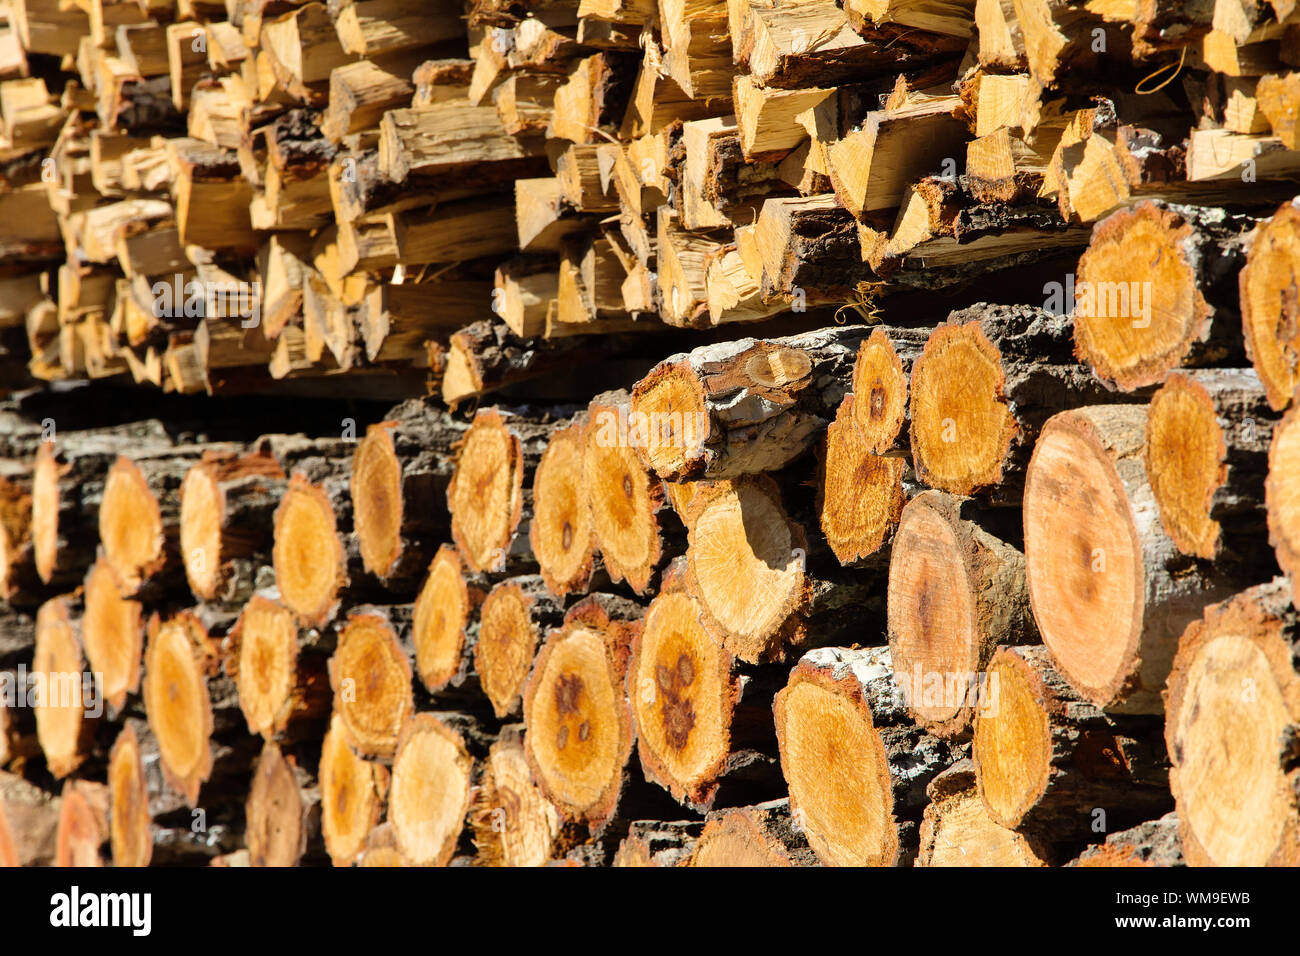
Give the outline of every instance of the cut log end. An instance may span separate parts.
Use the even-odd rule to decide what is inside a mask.
[[[60,495],[59,480],[62,469],[57,460],[52,442],[43,442],[38,450],[33,470],[32,489],[31,536],[35,566],[40,579],[47,584],[51,581],[59,563],[59,523]]]
[[[1082,254],[1077,269],[1074,309],[1076,353],[1102,379],[1127,392],[1162,382],[1169,371],[1182,365],[1193,344],[1204,336],[1211,312],[1199,287],[1196,263],[1190,261],[1187,240],[1193,228],[1175,212],[1147,202],[1115,213],[1096,225],[1089,248]]]
[[[114,573],[120,590],[128,596],[136,593],[144,581],[163,567],[166,561],[166,538],[159,504],[138,465],[124,456],[120,456],[108,472],[99,513],[99,532],[105,560]]]
[[[633,721],[623,687],[625,652],[619,646],[623,634],[617,624],[601,630],[582,622],[571,622],[549,637],[539,653],[525,690],[526,753],[538,783],[566,819],[584,820],[597,829],[614,814],[624,783],[626,765],[633,745]]]
[[[163,771],[168,783],[185,797],[190,806],[196,806],[200,787],[210,776],[214,761],[211,743],[214,721],[207,683],[207,634],[199,620],[191,612],[182,612],[163,623],[155,617],[150,623],[143,692],[149,725],[158,743]]]
[[[1002,478],[1003,466],[1018,426],[1003,394],[1005,378],[998,349],[987,339],[977,322],[939,326],[930,337],[912,371],[910,400],[912,453],[917,476],[929,486],[963,496],[997,484]]]
[[[255,766],[246,806],[246,841],[252,867],[290,867],[298,865],[306,849],[309,833],[305,825],[303,797],[293,767],[273,742],[267,741]]]
[[[86,686],[83,682],[84,662],[78,631],[79,621],[72,615],[70,600],[64,596],[45,601],[38,612],[36,620],[36,637],[32,670],[44,686],[44,691],[36,701],[35,714],[38,739],[50,772],[57,778],[62,778],[76,770],[85,759],[91,701],[82,698]]]
[[[706,398],[699,378],[687,362],[662,364],[638,382],[632,394],[630,412],[647,425],[646,441],[638,443],[637,451],[646,467],[663,480],[677,481],[701,477],[705,467],[704,445],[710,437],[702,424],[709,421]]]
[[[686,865],[693,867],[787,868],[796,865],[807,865],[808,861],[797,856],[798,863],[792,859],[787,843],[794,834],[792,829],[783,839],[776,833],[769,818],[771,814],[758,807],[729,810],[709,819],[705,825]],[[788,828],[790,821],[788,812],[781,822]],[[809,855],[805,847],[802,856]]]
[[[181,485],[180,538],[182,560],[191,589],[197,597],[203,600],[210,600],[216,596],[221,582],[223,516],[225,505],[216,474],[210,466],[199,462],[188,471]]]
[[[1191,866],[1294,866],[1300,863],[1300,812],[1295,761],[1295,728],[1300,719],[1300,676],[1295,667],[1295,626],[1289,586],[1281,579],[1249,590],[1224,603],[1210,606],[1185,632],[1167,687],[1165,735],[1172,765],[1170,784],[1175,798],[1184,853]]]
[[[351,615],[339,636],[338,646],[329,664],[329,674],[334,693],[334,708],[349,743],[361,754],[367,756],[392,756],[396,749],[402,726],[414,709],[411,666],[389,623],[376,613]]]
[[[442,866],[450,861],[465,823],[470,804],[473,763],[460,736],[431,714],[420,714],[411,717],[403,729],[393,764],[389,816],[398,850],[410,864]]]
[[[507,729],[492,746],[485,764],[483,780],[476,796],[471,818],[480,863],[490,866],[527,867],[543,866],[551,858],[561,831],[559,814],[533,782],[520,734]]]
[[[635,449],[626,441],[620,440],[619,431],[611,422],[616,422],[621,411],[615,406],[592,403],[583,441],[583,480],[590,512],[592,529],[606,569],[613,581],[625,580],[635,592],[644,593],[660,560],[662,548],[657,513],[664,499],[660,483],[643,467]]]
[[[277,602],[256,594],[244,608],[230,635],[231,641],[238,649],[236,681],[240,705],[251,733],[271,737],[285,729],[295,708],[298,685],[298,626],[292,611]]]
[[[688,524],[687,579],[689,589],[700,603],[703,623],[740,660],[752,663],[781,658],[800,635],[802,623],[799,614],[808,599],[804,568],[807,545],[802,528],[786,515],[777,486],[767,478],[748,478],[714,484],[701,491],[691,503],[692,520]]]
[[[1300,206],[1293,202],[1282,206],[1273,217],[1259,226],[1252,240],[1245,265],[1239,274],[1240,306],[1247,353],[1255,367],[1271,407],[1279,412],[1289,405],[1300,379],[1300,297],[1295,293],[1300,281]]]
[[[849,417],[867,453],[880,454],[890,450],[907,420],[908,382],[899,357],[887,334],[878,328],[860,346],[855,361],[852,379],[852,392],[854,400]]]
[[[583,475],[583,428],[576,424],[554,431],[537,468],[533,489],[533,516],[530,528],[530,542],[548,589],[557,596],[584,591],[589,584],[595,563],[595,544]]]
[[[386,577],[403,553],[402,520],[403,514],[402,469],[389,429],[392,423],[381,423],[369,427],[353,458],[351,482],[354,527],[365,569],[381,578]]]
[[[454,547],[443,545],[434,557],[414,607],[412,633],[418,676],[427,689],[434,693],[463,674],[465,665],[466,630],[472,608],[472,594],[466,582],[460,556]]]
[[[902,458],[875,455],[858,420],[858,410],[863,403],[857,392],[844,398],[833,423],[828,427],[819,486],[818,511],[821,529],[837,559],[844,565],[857,563],[880,551],[894,533],[906,498],[902,481],[907,466]]]
[[[1213,497],[1227,478],[1227,468],[1224,463],[1227,447],[1211,397],[1202,385],[1175,372],[1151,400],[1147,429],[1146,468],[1165,532],[1182,553],[1212,560],[1218,551],[1221,539],[1221,525],[1209,515]]]
[[[108,801],[108,789],[105,785],[83,780],[70,780],[65,783],[62,794],[54,865],[61,867],[100,867],[104,866],[103,847],[109,838]]]
[[[348,866],[355,862],[365,849],[368,835],[378,821],[382,811],[389,778],[387,769],[381,765],[358,757],[346,740],[348,736],[341,715],[335,714],[323,741],[319,769],[319,782],[321,794],[321,826],[327,850],[335,866]]]
[[[478,412],[463,439],[447,494],[448,506],[452,516],[452,536],[467,565],[475,572],[495,571],[504,567],[506,555],[522,516],[523,459],[520,441],[508,428],[500,413],[493,408]]]
[[[909,710],[918,721],[933,733],[956,732],[969,726],[972,704],[967,693],[969,682],[980,672],[980,640],[975,603],[977,588],[969,578],[963,547],[948,516],[923,496],[908,503],[895,536],[889,572],[888,609],[890,644],[893,663],[902,680]],[[944,693],[926,693],[936,682]]]
[[[112,569],[102,560],[92,567],[85,580],[82,632],[86,655],[92,671],[102,675],[104,700],[115,709],[124,706],[127,694],[139,689],[141,660],[143,652],[144,618],[143,605],[120,595]]]
[[[723,646],[701,627],[697,602],[681,587],[665,589],[649,606],[642,629],[633,643],[627,685],[636,724],[640,758],[647,777],[661,784],[679,801],[700,809],[708,809],[717,791],[718,779],[729,755],[732,710],[739,690],[731,675],[731,658]]]
[[[492,589],[481,607],[478,639],[474,647],[475,668],[481,685],[498,717],[505,717],[518,709],[538,642],[538,634],[531,618],[532,600],[517,583],[506,581]]]
[[[1050,859],[1044,847],[1030,837],[999,825],[991,819],[977,788],[971,762],[963,761],[935,779],[929,787],[930,803],[925,810],[920,830],[920,850],[916,865],[930,867],[1041,867],[1050,865]]]
[[[297,614],[301,622],[310,626],[320,626],[328,622],[336,613],[340,600],[339,594],[347,579],[344,550],[338,534],[336,516],[328,495],[321,487],[311,484],[302,474],[294,474],[275,513],[273,559],[277,585],[284,603]]]
[[[1279,565],[1290,577],[1294,585],[1300,578],[1300,414],[1293,407],[1275,427],[1270,447],[1268,473],[1265,485],[1269,534]]]
[[[999,648],[987,669],[988,686],[996,689],[996,705],[977,715],[974,733],[974,748],[979,767],[978,776],[980,794],[992,820],[1001,827],[1014,828],[1036,804],[1046,789],[1051,771],[1052,739],[1042,682],[1036,670],[1012,648]]]
[[[1102,706],[1120,697],[1141,663],[1137,659],[1144,612],[1142,547],[1126,493],[1107,446],[1090,417],[1068,412],[1055,415],[1043,428],[1027,473],[1024,500],[1025,551],[1030,598],[1039,630],[1063,672],[1085,697]],[[1114,406],[1117,416],[1130,406]]]
[[[149,810],[148,785],[142,761],[139,740],[134,728],[128,724],[118,735],[111,752],[108,773],[108,783],[110,794],[110,843],[114,865],[120,867],[144,867],[149,865],[153,850],[152,824]]]
[[[853,677],[838,678],[829,670],[803,660],[795,667],[785,688],[775,697],[774,710],[783,772],[789,787],[792,811],[817,855],[827,865],[868,866],[893,866],[898,860],[900,848],[895,819],[890,767],[885,747],[875,727],[870,705],[863,697]]]

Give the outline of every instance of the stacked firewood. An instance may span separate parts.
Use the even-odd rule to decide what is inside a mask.
[[[1231,865],[1300,863],[1300,624],[1292,591],[1300,534],[1300,9],[1290,0],[1135,4],[1014,0],[338,0],[0,0],[0,392],[0,640],[0,863],[299,865]],[[380,400],[332,431],[247,420],[217,433],[159,412],[91,425],[38,409],[75,380],[85,408],[137,383],[219,404],[238,394]]]

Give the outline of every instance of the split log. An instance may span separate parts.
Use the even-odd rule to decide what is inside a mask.
[[[597,833],[614,817],[627,782],[627,769],[636,731],[624,688],[630,641],[640,625],[627,619],[640,609],[634,606],[619,608],[620,619],[610,618],[609,605],[589,598],[571,608],[562,627],[548,636],[536,659],[524,691],[525,750],[534,778],[564,820],[584,821]]]
[[[975,717],[973,752],[980,794],[993,822],[1060,843],[1127,827],[1170,809],[1168,766],[1159,718],[1111,715],[1081,698],[1053,664],[1049,650],[1041,645],[1029,647],[999,647],[986,672],[991,695],[996,694],[995,704]]]
[[[36,733],[50,773],[56,778],[66,777],[92,757],[98,720],[103,713],[103,700],[92,676],[86,672],[80,633],[81,605],[75,597],[63,596],[51,599],[41,606],[36,618],[36,639],[31,671],[33,686],[30,692],[35,698]]]
[[[311,777],[292,756],[286,757],[275,743],[268,739],[254,768],[247,804],[245,837],[252,866],[290,867],[300,865],[320,840],[320,791]]]
[[[534,867],[545,865],[563,846],[565,838],[558,813],[533,781],[524,748],[522,725],[511,725],[502,729],[483,764],[482,779],[475,795],[470,817],[477,853],[476,864],[485,866]]]
[[[236,683],[239,704],[250,734],[259,734],[267,739],[291,742],[315,737],[325,725],[331,701],[326,662],[329,640],[316,629],[301,629],[292,611],[275,599],[257,593],[250,598],[223,642],[225,675]]]
[[[366,848],[367,837],[380,820],[388,787],[389,775],[387,768],[378,763],[360,758],[348,744],[348,732],[343,724],[343,717],[336,712],[323,739],[318,777],[321,796],[321,827],[326,848],[335,866],[351,866]]]
[[[630,412],[638,430],[645,434],[637,449],[647,467],[664,480],[732,477],[780,468],[807,450],[847,393],[854,355],[864,332],[859,328],[832,328],[775,340],[746,339],[707,346],[668,358],[635,385]]]
[[[961,866],[976,867],[1038,867],[1050,865],[1053,855],[1051,847],[1033,834],[1025,834],[1000,826],[991,819],[978,791],[973,761],[963,759],[934,778],[927,789],[931,801],[925,810],[920,831],[920,850],[915,865],[929,867]]]
[[[535,468],[551,429],[549,424],[492,408],[478,411],[460,443],[451,480],[447,489],[447,503],[451,516],[452,538],[469,568],[476,572],[504,570],[514,549],[518,533],[527,526],[525,484],[531,489]]]
[[[911,499],[904,509],[893,543],[888,577],[888,628],[892,665],[909,714],[926,731],[944,738],[964,737],[976,712],[989,706],[981,677],[997,645],[1031,643],[1039,637],[1030,610],[1023,553],[989,532],[971,502],[929,490]]]
[[[86,577],[84,587],[84,612],[81,622],[82,639],[88,664],[93,672],[102,675],[102,692],[108,707],[119,710],[124,706],[128,694],[134,694],[139,688],[141,663],[144,646],[145,617],[143,603],[120,596],[113,570],[102,559],[92,567]]]
[[[1182,848],[1189,866],[1293,866],[1300,857],[1300,799],[1297,795],[1296,726],[1300,719],[1300,673],[1296,668],[1297,618],[1291,585],[1281,578],[1246,590],[1227,601],[1206,608],[1203,617],[1190,623],[1182,638],[1166,690],[1165,736],[1171,761],[1170,785],[1176,803]]]
[[[793,305],[808,307],[818,304],[840,306],[859,299],[864,285],[878,278],[863,260],[857,221],[829,193],[809,197],[773,198],[765,201],[755,227],[754,235],[763,270],[762,296],[765,302],[782,296]]]
[[[1171,370],[1184,366],[1231,364],[1241,356],[1236,290],[1231,280],[1241,269],[1248,233],[1255,220],[1220,209],[1145,203],[1120,211],[1097,223],[1088,249],[1080,258],[1073,292],[1077,355],[1103,380],[1126,392],[1162,382]]]
[[[769,700],[762,678],[737,673],[730,653],[700,625],[700,608],[685,588],[683,563],[680,559],[667,572],[659,593],[646,611],[642,627],[632,641],[627,676],[627,691],[637,732],[638,751],[646,778],[663,786],[682,804],[703,813],[719,805],[752,803],[780,792]]]
[[[329,662],[329,675],[334,694],[333,708],[345,741],[362,756],[391,758],[398,748],[398,738],[406,720],[414,711],[411,664],[390,621],[376,611],[351,614],[339,634],[337,648]]]
[[[534,575],[508,579],[495,585],[484,600],[480,609],[478,635],[473,647],[474,666],[480,684],[498,718],[505,718],[519,710],[523,691],[541,636],[562,623],[564,605],[546,592],[543,577]]]
[[[1101,707],[1135,713],[1160,713],[1160,695],[1181,631],[1207,604],[1234,592],[1249,569],[1207,566],[1181,554],[1160,526],[1158,510],[1142,459],[1148,427],[1145,405],[1089,406],[1053,416],[1042,429],[1025,481],[1024,532],[1027,580],[1035,621],[1063,674],[1084,698]]]
[[[613,582],[624,581],[639,595],[646,592],[665,552],[660,514],[665,502],[660,482],[646,468],[639,457],[641,440],[625,425],[629,417],[630,400],[625,392],[600,395],[589,405],[582,440],[582,479],[588,506],[592,531],[604,568]]]
[[[695,867],[785,867],[818,865],[818,859],[792,811],[789,799],[781,799],[753,806],[727,810],[710,815],[688,859],[679,865]]]
[[[257,584],[257,573],[267,562],[271,545],[272,514],[284,489],[284,475],[275,458],[260,449],[246,455],[233,452],[206,452],[200,461],[189,468],[180,486],[179,547],[190,588],[199,600],[230,602],[246,601]]]
[[[398,850],[411,865],[446,865],[454,854],[469,811],[474,763],[460,734],[430,712],[409,716],[404,724],[393,761],[391,790],[389,796],[389,817]]]
[[[1172,373],[1150,401],[1144,464],[1165,532],[1182,553],[1209,560],[1225,558],[1239,563],[1253,557],[1255,542],[1264,536],[1266,527],[1263,489],[1268,468],[1267,449],[1274,427],[1260,378],[1250,369],[1206,369]]]
[[[404,591],[414,585],[432,557],[434,539],[447,533],[446,492],[450,478],[449,451],[464,429],[444,413],[434,413],[424,402],[408,402],[392,410],[387,421],[370,426],[357,448],[352,465],[351,489],[354,527],[365,569],[379,578],[391,590]]]
[[[529,531],[529,541],[541,575],[551,593],[561,598],[570,593],[583,593],[590,584],[596,563],[596,544],[593,532],[584,476],[583,426],[576,422],[553,430],[536,469],[533,486],[533,513]]]
[[[1297,340],[1297,323],[1300,319],[1300,306],[1293,291],[1300,280],[1300,207],[1294,202],[1281,206],[1272,217],[1260,223],[1250,237],[1245,263],[1239,274],[1240,311],[1247,353],[1263,384],[1271,407],[1277,412],[1288,406],[1300,381],[1300,344]]]
[[[1092,846],[1066,865],[1082,867],[1170,867],[1186,865],[1179,835],[1179,821],[1176,813],[1170,812],[1159,818],[1108,836],[1105,843]]]
[[[892,866],[910,864],[918,849],[917,823],[925,804],[925,789],[932,778],[964,753],[905,721],[886,648],[822,648],[805,655],[791,673],[789,683],[775,696],[774,711],[783,772],[789,785],[792,815],[819,859],[826,865]]]
[[[471,654],[475,646],[468,638],[471,615],[483,600],[482,590],[467,583],[465,569],[458,551],[450,545],[443,545],[432,560],[413,609],[410,641],[414,648],[416,674],[429,693],[441,692],[450,685],[460,687],[468,679]]]
[[[150,729],[156,739],[163,776],[168,786],[177,791],[189,807],[198,808],[201,789],[205,797],[204,812],[228,799],[242,800],[243,785],[255,751],[238,708],[235,683],[220,673],[220,647],[193,612],[182,611],[163,621],[155,614],[150,622],[142,691]]]

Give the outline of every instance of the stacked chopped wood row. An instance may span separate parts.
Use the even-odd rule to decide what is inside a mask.
[[[1235,865],[1300,863],[1300,630],[1292,587],[1300,562],[1300,8],[1288,0],[1116,5],[1058,0],[481,0],[290,2],[7,0],[0,27],[0,319],[7,403],[0,434],[0,863],[276,865]],[[237,392],[407,400],[333,433],[280,434],[255,421],[217,439],[163,417],[91,427],[38,413],[32,397],[86,378],[85,404],[128,381],[219,403]]]

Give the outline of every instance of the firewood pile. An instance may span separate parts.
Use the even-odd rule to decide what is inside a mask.
[[[0,865],[1133,866],[1300,864],[1300,410],[1300,5],[1294,0],[1117,3],[1029,0],[0,0]],[[298,411],[208,427],[231,401]],[[321,424],[341,401],[357,403],[341,429]]]

